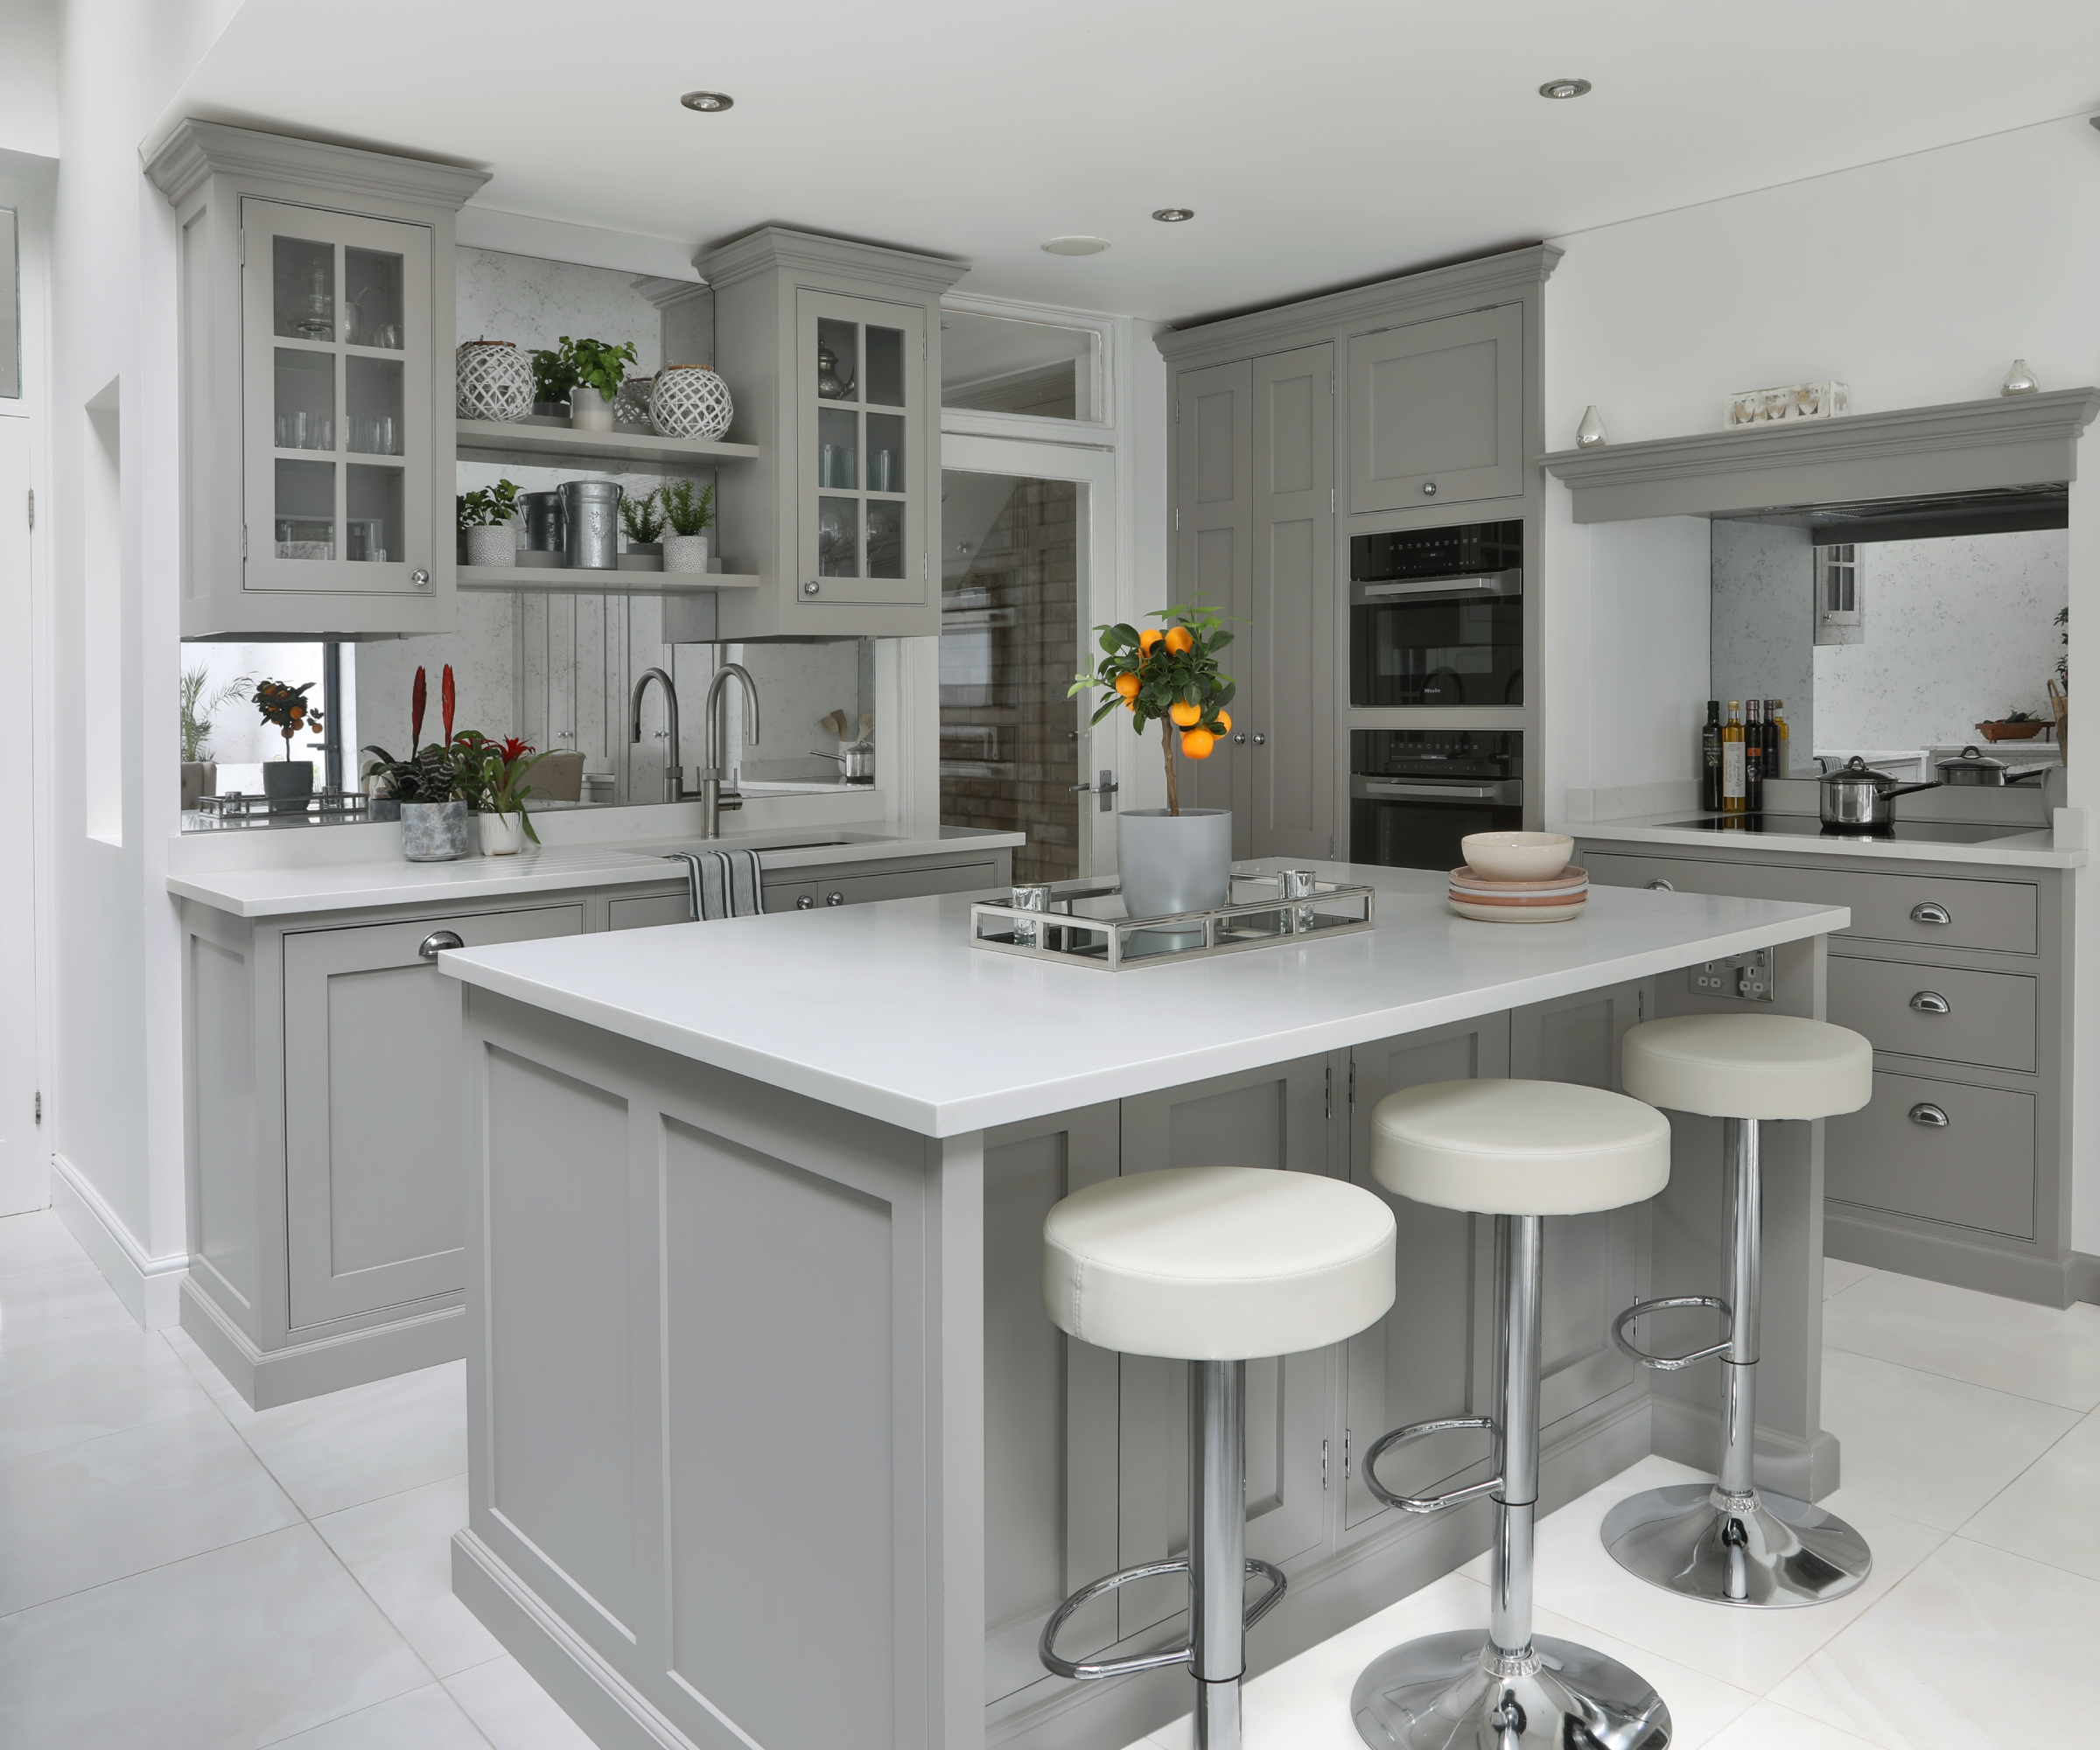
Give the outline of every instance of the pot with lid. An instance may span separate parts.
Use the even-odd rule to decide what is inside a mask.
[[[1903,784],[1886,773],[1869,767],[1861,756],[1854,755],[1838,769],[1825,774],[1819,782],[1819,816],[1824,824],[1870,828],[1888,826],[1894,822],[1890,803],[1895,796],[1936,788],[1923,783]]]
[[[1976,746],[1964,746],[1960,755],[1938,761],[1936,766],[1941,783],[1958,787],[2001,787],[2022,781],[2048,769],[2038,765],[2015,774],[2008,762],[1984,753]]]

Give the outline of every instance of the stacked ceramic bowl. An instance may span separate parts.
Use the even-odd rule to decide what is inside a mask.
[[[1586,870],[1567,864],[1574,842],[1568,836],[1549,833],[1495,832],[1466,836],[1461,843],[1467,864],[1450,872],[1449,900],[1454,911],[1469,919],[1488,922],[1535,924],[1564,921],[1582,914],[1590,883]]]

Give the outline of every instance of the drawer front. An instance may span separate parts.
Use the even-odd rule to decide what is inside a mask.
[[[2029,1241],[2035,1236],[2035,1099],[2027,1094],[1877,1071],[1869,1106],[1825,1121],[1826,1195],[1832,1200]],[[1937,1115],[1945,1124],[1925,1122]]]
[[[2034,976],[1950,969],[1834,955],[1830,959],[1828,1015],[1830,1021],[1861,1032],[1880,1051],[2033,1073],[2037,1066],[2037,980]]]
[[[975,863],[859,876],[820,877],[815,884],[819,906],[863,903],[886,900],[983,890],[997,886],[997,866],[988,863]]]
[[[2031,954],[2037,952],[2037,890],[2034,883],[1909,874],[1882,874],[1845,870],[1592,852],[1584,857],[1594,881],[1636,887],[1662,878],[1682,891],[1847,906],[1852,913],[1851,927],[1838,936],[1963,949]]]
[[[676,893],[620,897],[609,901],[609,929],[620,930],[686,923],[690,920],[689,896],[682,891]]]

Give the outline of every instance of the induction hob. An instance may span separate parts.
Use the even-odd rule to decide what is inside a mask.
[[[1816,816],[1765,813],[1704,817],[1662,823],[1666,828],[1734,833],[1770,835],[1871,843],[1922,843],[1982,844],[2045,829],[2014,825],[1902,820],[1878,828],[1825,825]]]

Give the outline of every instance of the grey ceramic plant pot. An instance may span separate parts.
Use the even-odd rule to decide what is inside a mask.
[[[1231,811],[1191,808],[1172,816],[1164,808],[1122,811],[1118,822],[1118,869],[1126,913],[1132,917],[1157,916],[1210,908],[1227,903],[1231,856]]]
[[[406,860],[420,862],[454,860],[467,855],[472,810],[465,800],[440,803],[402,802],[400,808],[402,853]]]

